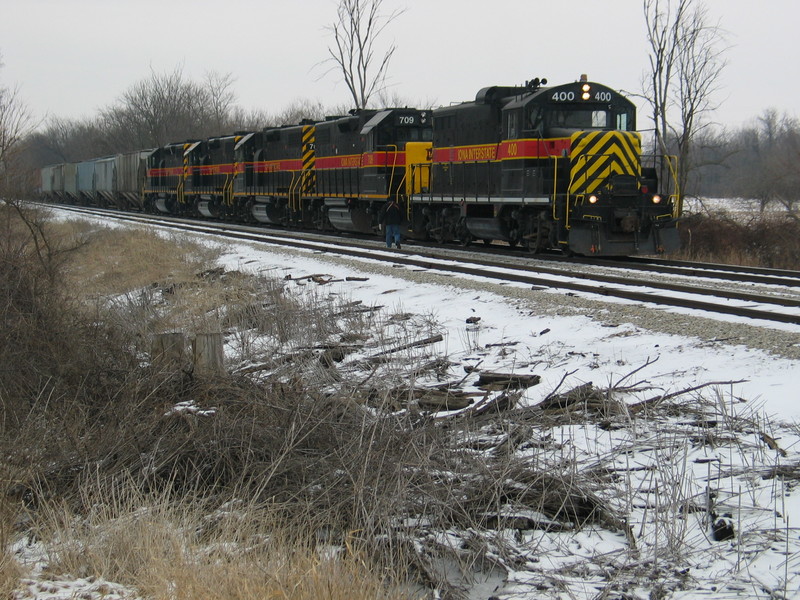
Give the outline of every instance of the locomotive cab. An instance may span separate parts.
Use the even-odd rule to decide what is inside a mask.
[[[429,145],[432,137],[429,111],[406,108],[394,108],[378,111],[361,111],[352,116],[317,126],[317,178],[322,182],[319,191],[323,195],[328,220],[336,230],[369,233],[378,227],[381,210],[389,198],[403,199],[408,173],[407,169],[408,161],[407,150],[410,146]]]

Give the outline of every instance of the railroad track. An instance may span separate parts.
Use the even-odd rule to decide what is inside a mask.
[[[377,240],[363,240],[294,231],[279,231],[232,223],[199,221],[161,215],[150,215],[84,207],[47,205],[53,208],[137,223],[142,223],[241,240],[310,250],[469,276],[528,285],[536,289],[553,288],[670,307],[678,307],[765,321],[800,325],[800,272],[742,268],[729,266],[642,260],[628,261],[589,259],[575,261],[559,259],[547,261],[536,260],[531,256],[477,257],[466,249],[442,248],[428,246],[399,251],[385,249]],[[758,286],[763,291],[755,292],[738,289],[745,286]],[[576,265],[589,266],[591,270],[576,270]],[[668,280],[679,276],[690,283]],[[649,279],[630,273],[649,274]],[[728,282],[726,286],[719,286],[718,281]],[[663,279],[654,278],[654,274],[662,275]]]
[[[786,285],[790,287],[800,287],[800,272],[780,269],[684,261],[649,257],[610,257],[600,258],[576,256],[568,257],[556,252],[539,254],[534,255],[518,249],[509,251],[508,247],[496,244],[482,247],[481,255],[489,253],[499,256],[511,256],[544,262],[573,265],[586,265],[592,267],[604,267],[629,271],[644,271],[652,273],[671,274],[686,277],[703,277],[739,283],[757,283],[771,285]],[[432,243],[424,243],[425,247],[438,247]]]

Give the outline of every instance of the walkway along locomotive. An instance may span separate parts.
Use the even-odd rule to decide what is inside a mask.
[[[429,111],[410,108],[363,110],[319,121],[172,144],[157,149],[69,165],[53,165],[42,170],[42,191],[53,200],[89,202],[161,212],[327,230],[373,233],[379,229],[381,209],[391,197],[400,203],[406,217],[405,236],[463,243],[498,240],[536,252],[550,248],[585,255],[631,255],[670,252],[678,248],[677,223],[681,208],[674,176],[676,164],[672,157],[642,155],[641,135],[635,132],[635,106],[622,94],[582,77],[580,81],[552,87],[537,79],[516,87],[495,86],[481,89],[474,100]],[[99,181],[109,180],[109,165],[117,165],[119,173],[131,171],[138,156],[138,193],[130,193],[130,174],[123,178],[128,187],[116,193],[96,189]],[[670,174],[667,194],[660,191],[658,172]],[[86,176],[94,168],[95,178]]]

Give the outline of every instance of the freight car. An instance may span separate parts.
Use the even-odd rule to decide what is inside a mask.
[[[643,155],[641,136],[636,132],[635,106],[619,92],[583,77],[579,81],[548,88],[539,78],[515,87],[492,86],[479,91],[475,100],[428,111],[410,108],[356,111],[321,121],[181,142],[138,153],[137,192],[122,193],[117,183],[98,185],[96,176],[91,191],[68,189],[67,177],[88,167],[60,165],[43,168],[43,192],[54,200],[116,204],[151,211],[333,231],[373,233],[379,230],[381,209],[389,199],[396,199],[405,213],[404,235],[414,238],[463,243],[497,240],[536,252],[548,249],[587,255],[631,255],[669,252],[678,248],[677,224],[681,208],[674,180],[675,162],[668,157]],[[95,175],[110,164],[119,173],[123,154],[112,159],[97,159],[93,164]],[[659,174],[668,174],[666,191],[659,188]]]
[[[153,150],[142,150],[74,163],[65,163],[47,166],[41,169],[41,194],[46,200],[60,203],[95,205],[118,208],[126,210],[143,210],[144,186],[146,177],[147,159]]]

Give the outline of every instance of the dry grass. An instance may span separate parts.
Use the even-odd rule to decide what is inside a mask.
[[[75,293],[85,297],[103,297],[126,293],[155,284],[163,286],[179,286],[197,281],[197,274],[209,268],[220,253],[219,247],[203,245],[187,237],[168,233],[158,233],[139,227],[113,229],[88,224],[84,221],[66,221],[49,225],[53,234],[64,240],[72,240],[79,243],[65,271],[65,279],[68,293]]]
[[[747,218],[735,218],[720,213],[713,215],[698,214],[685,217],[679,227],[682,238],[682,249],[675,257],[688,260],[773,268],[800,270],[800,222],[786,215],[754,215]]]
[[[10,598],[13,590],[17,588],[22,570],[10,551],[10,546],[13,540],[13,530],[15,515],[12,504],[9,502],[7,492],[0,493],[0,598]]]
[[[400,600],[417,596],[387,584],[383,566],[350,547],[336,549],[319,545],[308,528],[286,527],[270,509],[233,501],[214,507],[201,502],[191,503],[182,498],[172,501],[167,496],[151,497],[127,487],[110,493],[94,489],[91,497],[104,497],[88,514],[78,515],[55,505],[45,508],[45,522],[38,534],[48,541],[49,559],[48,572],[52,575],[66,573],[115,581],[135,587],[142,594],[154,599],[228,600],[260,598],[353,600],[383,598]]]
[[[133,233],[79,230],[71,251],[43,277],[33,267],[30,243],[19,254],[5,253],[17,273],[37,275],[8,288],[7,308],[28,302],[25,314],[42,315],[40,329],[6,311],[20,338],[45,339],[45,344],[22,348],[6,335],[1,350],[35,366],[22,387],[20,373],[9,374],[0,390],[4,411],[0,452],[15,481],[22,483],[40,535],[52,549],[50,569],[130,583],[155,598],[270,597],[288,598],[391,597],[385,588],[397,582],[423,582],[459,597],[468,582],[450,581],[439,565],[451,561],[468,574],[476,564],[491,564],[505,543],[476,535],[472,543],[454,548],[430,539],[420,545],[416,523],[425,522],[438,531],[500,529],[502,507],[536,511],[566,530],[614,519],[594,494],[594,483],[568,460],[533,460],[514,451],[530,438],[529,426],[467,418],[441,423],[412,403],[414,387],[448,362],[413,343],[441,332],[431,318],[361,309],[327,293],[324,284],[281,280],[211,269],[186,258],[198,249],[187,245],[162,248],[159,240]],[[201,379],[188,371],[161,372],[147,362],[148,336],[165,330],[224,331],[237,350],[238,374]],[[139,264],[169,256],[165,276]],[[320,541],[337,549],[337,561],[320,552]],[[122,255],[135,263],[129,269],[107,257]],[[38,281],[45,294],[31,294]],[[350,351],[362,358],[344,360]]]

